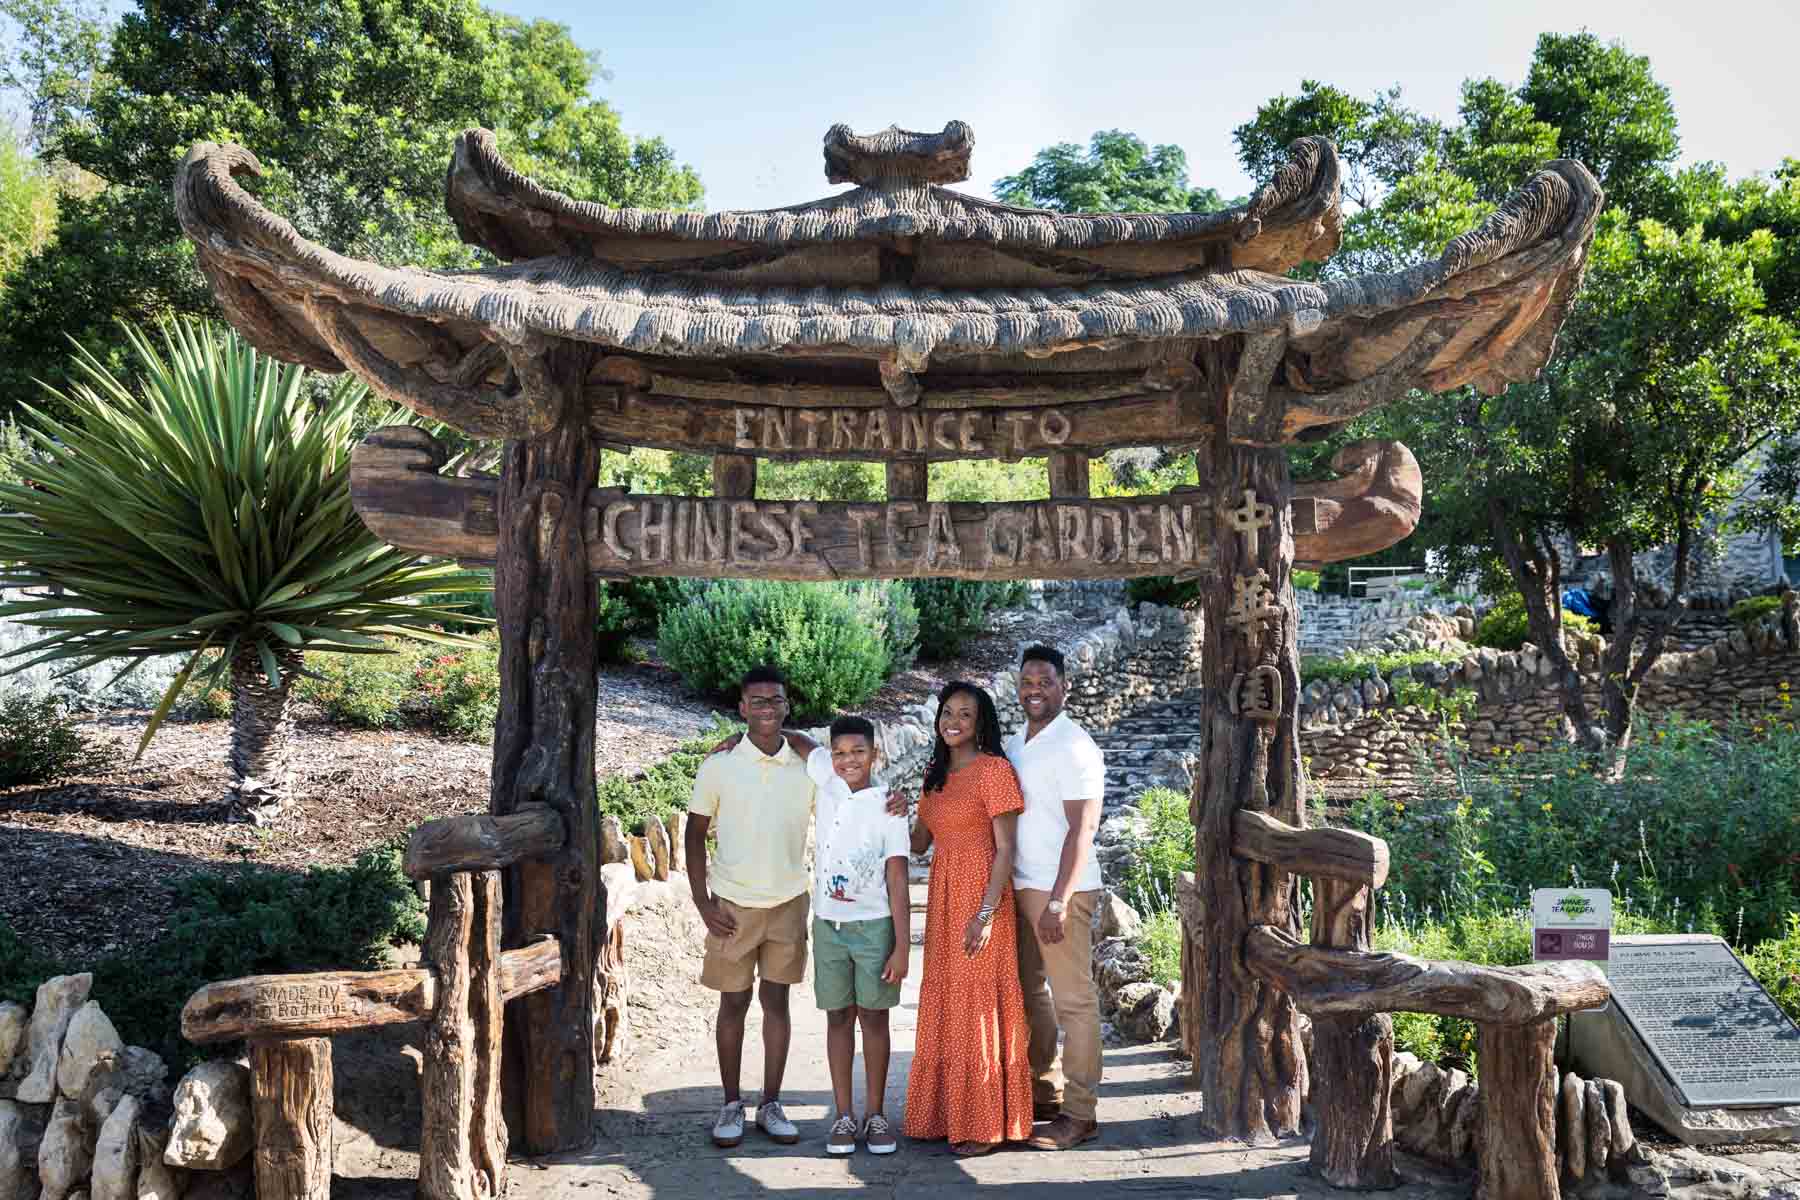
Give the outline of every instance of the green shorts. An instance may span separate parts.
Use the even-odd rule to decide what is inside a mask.
[[[855,921],[834,922],[815,916],[813,922],[815,999],[819,1010],[833,1011],[854,1007],[881,1011],[898,1005],[901,993],[901,986],[883,981],[881,976],[896,944],[892,917]]]

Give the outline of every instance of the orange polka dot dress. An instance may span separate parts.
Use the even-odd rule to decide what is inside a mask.
[[[991,818],[1023,809],[1023,799],[1014,770],[1004,757],[985,755],[950,775],[943,790],[922,794],[918,813],[934,838],[915,1049],[909,1074],[904,1131],[911,1138],[987,1143],[1028,1138],[1032,1124],[1032,1089],[1028,1050],[1029,1033],[1018,974],[1016,914],[1010,880],[993,919],[988,945],[972,959],[963,952],[964,930],[981,905],[996,853]]]

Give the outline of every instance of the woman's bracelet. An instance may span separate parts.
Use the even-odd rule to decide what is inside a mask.
[[[995,907],[985,905],[980,907],[975,915],[977,920],[984,926],[990,924],[995,914]]]

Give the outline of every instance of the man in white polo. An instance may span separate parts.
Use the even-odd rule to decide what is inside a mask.
[[[1020,780],[1026,806],[1018,821],[1014,881],[1019,918],[1019,967],[1030,1028],[1029,1056],[1034,1078],[1034,1118],[1050,1123],[1029,1139],[1032,1147],[1067,1150],[1098,1135],[1097,1094],[1102,1068],[1099,1004],[1091,973],[1092,922],[1103,884],[1093,848],[1105,785],[1104,759],[1091,737],[1063,711],[1068,686],[1063,654],[1051,647],[1034,644],[1023,652],[1018,690],[1027,724],[1005,742],[1005,750]],[[1063,1037],[1061,1070],[1056,1069],[1059,1026]]]

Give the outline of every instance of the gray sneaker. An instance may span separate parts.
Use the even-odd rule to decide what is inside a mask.
[[[742,1100],[727,1102],[721,1107],[712,1130],[712,1139],[715,1145],[721,1147],[734,1147],[741,1143],[745,1127],[745,1106]]]
[[[855,1152],[857,1140],[857,1125],[854,1117],[846,1114],[839,1116],[831,1125],[826,1144],[826,1152],[831,1155],[849,1155]]]
[[[872,1114],[867,1119],[864,1129],[864,1141],[869,1154],[884,1155],[894,1153],[897,1149],[897,1141],[887,1118],[881,1114]]]
[[[772,1140],[781,1144],[795,1144],[798,1140],[798,1128],[788,1119],[779,1100],[771,1100],[759,1104],[755,1124]]]

